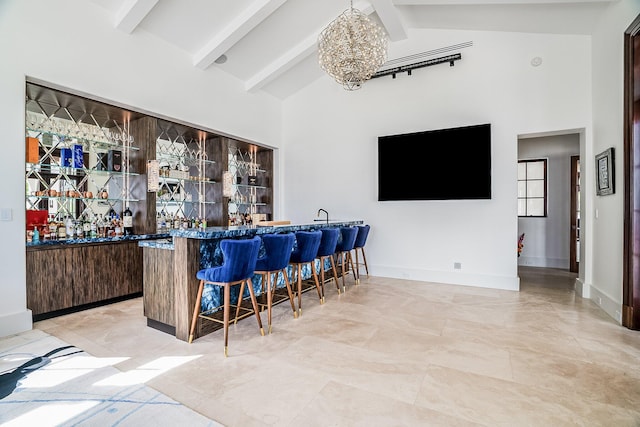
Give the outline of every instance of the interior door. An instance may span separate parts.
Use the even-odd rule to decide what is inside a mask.
[[[579,156],[571,156],[571,196],[570,209],[571,213],[570,240],[570,272],[579,273],[580,236],[580,161]]]
[[[640,14],[625,33],[624,96],[624,175],[625,179],[624,194],[625,215],[624,222],[624,260],[622,324],[628,328],[640,330],[640,184],[640,129]]]

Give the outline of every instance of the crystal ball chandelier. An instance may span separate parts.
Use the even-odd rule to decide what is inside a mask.
[[[347,90],[356,90],[377,71],[386,60],[387,54],[387,38],[384,30],[360,11],[354,8],[351,0],[350,8],[346,10],[333,21],[320,33],[318,41],[318,57],[321,68],[331,76]]]

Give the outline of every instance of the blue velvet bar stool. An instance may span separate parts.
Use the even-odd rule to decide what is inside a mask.
[[[261,236],[265,252],[265,256],[258,259],[256,264],[255,273],[262,275],[263,290],[266,284],[265,292],[267,299],[268,327],[268,333],[271,333],[272,327],[272,308],[275,290],[279,274],[282,274],[287,291],[294,317],[297,318],[297,312],[295,307],[294,300],[286,269],[288,265],[295,241],[295,235],[292,233],[284,234],[268,234]],[[271,280],[272,273],[276,276]]]
[[[336,249],[340,233],[339,228],[324,228],[320,230],[322,235],[316,258],[319,260],[320,266],[320,281],[322,289],[323,298],[324,300],[325,266],[325,261],[328,257],[330,261],[334,280],[339,294],[340,294],[340,287],[338,282],[337,271],[333,255]]]
[[[264,336],[264,332],[251,279],[254,273],[261,242],[261,238],[257,236],[251,239],[225,239],[220,242],[220,246],[223,256],[223,265],[216,267],[208,268],[198,271],[196,275],[200,282],[190,330],[189,343],[192,342],[198,317],[206,319],[223,324],[224,332],[224,350],[225,358],[228,354],[228,337],[229,313],[232,307],[236,307],[235,321],[255,313],[261,333]],[[201,312],[201,301],[203,290],[205,284],[223,287],[223,320],[216,319],[212,315],[217,309]],[[245,283],[248,284],[253,310],[241,306]],[[230,287],[240,284],[240,290],[237,303],[233,306],[230,302]],[[240,310],[246,311],[242,316],[238,315]]]
[[[356,258],[355,264],[355,268],[358,273],[358,283],[359,281],[360,265],[358,256],[358,252],[361,251],[364,265],[367,277],[369,277],[368,267],[365,253],[364,248],[370,229],[370,225],[362,225],[357,227],[358,231],[356,237],[354,245],[355,258]]]
[[[320,243],[322,232],[318,230],[316,231],[299,231],[295,233],[296,239],[296,247],[292,253],[289,262],[292,266],[292,280],[296,272],[298,305],[298,313],[302,314],[302,266],[305,264],[310,264],[313,277],[320,301],[322,303],[323,298],[315,266],[315,261]]]
[[[341,240],[337,244],[335,255],[340,261],[341,265],[341,274],[343,286],[343,292],[346,291],[345,276],[348,272],[349,266],[354,275],[354,279],[357,285],[357,273],[354,268],[351,252],[354,247],[356,236],[358,231],[356,227],[340,227]],[[345,263],[347,269],[345,271]]]

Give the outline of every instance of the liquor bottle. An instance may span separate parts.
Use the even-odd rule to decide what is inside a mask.
[[[111,218],[108,214],[104,219],[105,229],[105,237],[113,237],[114,233],[113,223]]]
[[[179,216],[176,215],[174,218],[173,224],[173,228],[176,229],[180,229],[181,225],[181,221],[179,217]]]
[[[89,238],[91,233],[91,223],[88,216],[84,215],[83,218],[83,233],[85,238]]]
[[[66,234],[66,226],[64,221],[60,221],[58,224],[57,228],[58,232],[58,239],[61,240],[66,239],[67,235]]]
[[[98,225],[95,216],[92,216],[92,219],[90,223],[90,237],[92,238],[96,238],[98,235]]]
[[[34,228],[32,238],[32,242],[35,243],[39,243],[40,239],[40,235],[37,226],[34,226]]]
[[[68,216],[67,216],[65,220],[66,236],[67,239],[73,239],[75,235],[74,223],[72,218]]]
[[[116,215],[116,217],[114,220],[114,232],[116,237],[118,237],[122,235],[122,233],[121,220],[119,215]]]
[[[74,221],[74,226],[75,234],[78,239],[80,239],[84,238],[84,234],[83,219],[81,218],[76,221]]]
[[[123,226],[124,230],[124,235],[128,236],[133,235],[133,217],[132,212],[129,207],[130,206],[127,206],[122,215]]]
[[[58,237],[57,232],[57,223],[54,218],[53,215],[50,215],[48,223],[50,239],[53,240],[57,240]]]
[[[107,225],[103,214],[101,214],[97,221],[98,233],[98,237],[103,238],[107,236]]]

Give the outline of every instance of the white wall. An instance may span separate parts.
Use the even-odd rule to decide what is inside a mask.
[[[138,30],[130,36],[113,28],[115,18],[91,2],[80,0],[1,0],[0,6],[0,136],[2,185],[0,189],[0,209],[11,209],[12,221],[0,221],[0,233],[3,237],[0,249],[0,291],[0,337],[31,328],[31,314],[26,308],[25,278],[24,159],[24,123],[25,75],[78,91],[238,137],[278,147],[281,141],[281,102],[266,94],[247,94],[242,83],[215,69],[203,71],[193,67],[191,58],[172,46]]]
[[[593,147],[590,158],[610,147],[615,148],[615,194],[607,196],[595,196],[595,184],[588,188],[595,200],[592,209],[587,213],[593,220],[593,244],[589,246],[593,249],[593,273],[592,282],[587,282],[591,287],[591,298],[614,318],[621,322],[623,262],[623,219],[624,215],[623,182],[623,61],[623,35],[625,31],[640,12],[640,3],[636,0],[625,0],[613,3],[603,16],[593,36]]]
[[[568,269],[569,268],[571,197],[571,156],[578,156],[580,152],[580,143],[578,133],[573,134],[520,139],[518,145],[518,160],[539,159],[547,158],[547,217],[542,218],[524,217],[518,218],[518,234],[525,233],[524,247],[522,254],[518,259],[519,265]]]
[[[511,289],[518,289],[516,240],[517,236],[516,185],[517,135],[562,129],[591,128],[590,37],[572,36],[440,30],[410,30],[410,40],[398,45],[390,58],[404,55],[403,50],[422,51],[472,40],[474,47],[462,50],[462,58],[453,68],[445,64],[414,71],[412,76],[400,75],[394,81],[389,77],[368,81],[359,92],[347,92],[326,76],[285,101],[284,118],[285,171],[284,216],[296,220],[309,220],[320,207],[327,209],[334,218],[361,218],[373,227],[366,247],[372,275]],[[492,201],[474,201],[377,202],[377,136],[483,123],[492,123]],[[544,64],[533,68],[530,63],[533,56],[541,56]],[[454,271],[453,262],[460,262],[463,269]]]
[[[591,158],[611,145],[617,149],[617,195],[596,198],[593,186],[593,165],[585,161],[583,186],[591,188],[585,198],[584,238],[594,240],[585,250],[587,263],[592,264],[580,278],[603,301],[602,306],[615,318],[622,302],[622,33],[640,11],[638,0],[621,0],[610,5],[593,37],[577,36],[430,30],[411,30],[411,40],[394,46],[390,58],[471,40],[475,45],[463,51],[463,59],[452,68],[442,65],[414,71],[413,76],[372,80],[357,93],[348,93],[325,76],[284,103],[284,116],[279,101],[265,95],[245,93],[242,83],[214,70],[203,71],[193,68],[190,57],[139,30],[130,36],[113,29],[113,19],[92,3],[79,0],[1,0],[0,5],[0,125],[1,143],[0,169],[5,180],[0,190],[0,209],[11,209],[12,221],[1,221],[0,277],[0,336],[27,329],[32,325],[25,301],[23,138],[25,75],[176,119],[283,149],[276,162],[283,187],[277,187],[282,196],[275,210],[282,208],[281,218],[308,220],[322,206],[337,218],[361,217],[373,226],[366,253],[376,275],[514,289],[518,287],[515,241],[517,237],[516,194],[517,135],[565,129],[586,129],[583,158]],[[480,123],[491,122],[493,131],[493,197],[492,201],[376,202],[376,136]],[[543,57],[543,64],[536,68],[529,66],[532,56]],[[453,271],[453,262],[462,262],[462,271]]]

